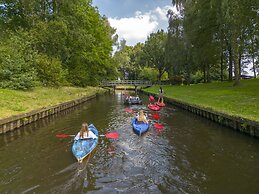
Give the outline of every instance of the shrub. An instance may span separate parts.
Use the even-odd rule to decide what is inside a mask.
[[[35,62],[35,69],[36,69],[39,81],[45,86],[56,86],[54,87],[60,86],[65,84],[66,82],[65,75],[66,77],[67,71],[65,70],[63,70],[62,65],[60,60],[56,58],[51,58],[46,55],[42,54],[41,55],[37,55]]]
[[[2,88],[19,89],[27,89],[31,88],[36,85],[37,75],[36,77],[36,72],[32,65],[32,60],[29,56],[28,58],[30,52],[30,48],[27,46],[26,41],[24,44],[23,42],[20,38],[16,36],[13,36],[5,42],[1,42],[0,47],[0,87]],[[27,54],[24,53],[27,52]]]
[[[140,79],[149,80],[153,82],[155,82],[157,79],[158,75],[158,71],[153,68],[145,67],[141,70],[141,71],[139,75],[139,77]]]

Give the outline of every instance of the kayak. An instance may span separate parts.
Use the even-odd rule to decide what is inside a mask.
[[[133,105],[138,104],[142,104],[142,100],[138,97],[130,96],[132,97],[128,97],[124,100],[124,104]]]
[[[140,136],[144,133],[148,131],[149,127],[149,122],[148,124],[144,123],[139,123],[137,122],[137,118],[133,118],[132,120],[132,124],[134,132]]]
[[[162,107],[166,106],[165,105],[164,103],[156,102],[155,101],[155,105]]]
[[[148,104],[148,108],[151,110],[155,111],[159,111],[161,109],[160,106],[153,104]]]
[[[92,124],[91,123],[88,127],[97,137],[96,139],[84,139],[74,140],[72,147],[72,152],[74,156],[75,156],[78,161],[79,162],[81,163],[84,158],[93,151],[97,144],[98,144],[98,131],[94,125]]]

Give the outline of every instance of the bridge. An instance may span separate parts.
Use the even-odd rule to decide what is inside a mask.
[[[147,86],[152,86],[152,82],[147,80],[114,80],[110,81],[102,81],[100,85],[103,87],[114,87],[112,88],[116,89],[116,86],[134,86],[136,91],[138,86],[149,87]]]

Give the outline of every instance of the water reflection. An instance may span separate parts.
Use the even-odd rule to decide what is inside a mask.
[[[148,101],[146,96],[140,95],[144,100],[144,105],[124,106],[121,91],[111,95],[103,96],[56,116],[52,116],[0,137],[0,193],[114,193],[252,193],[258,193],[259,154],[258,150],[259,146],[258,140],[240,134],[199,117],[169,105],[158,112],[160,119],[156,120],[152,118],[152,112],[146,108]],[[81,125],[85,121],[89,123],[94,123],[101,135],[114,131],[121,136],[117,139],[99,138],[99,143],[95,150],[84,160],[82,164],[78,164],[71,151],[73,138],[56,138],[55,134],[76,134]],[[133,132],[131,120],[135,113],[128,113],[127,108],[137,111],[141,108],[149,114],[153,124],[158,123],[166,127],[160,130],[152,126],[148,132],[140,137]]]

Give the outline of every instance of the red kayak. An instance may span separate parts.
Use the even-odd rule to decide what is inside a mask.
[[[160,107],[164,107],[166,105],[164,103],[156,102],[155,101],[155,105],[156,105]]]
[[[160,107],[154,104],[148,104],[148,108],[151,110],[158,111],[161,109]]]

